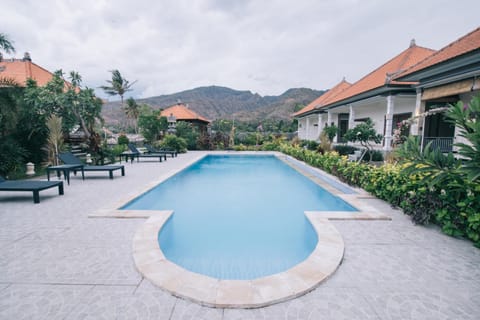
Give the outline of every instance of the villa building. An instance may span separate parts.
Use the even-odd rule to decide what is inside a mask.
[[[416,64],[432,54],[435,50],[417,46],[413,40],[408,48],[353,84],[343,81],[326,93],[333,92],[323,99],[319,98],[294,115],[298,120],[299,126],[298,135],[300,139],[317,140],[324,126],[335,124],[340,130],[333,142],[344,142],[343,136],[349,128],[353,128],[359,123],[369,118],[373,120],[376,131],[384,135],[383,147],[386,150],[390,150],[394,124],[410,117],[415,109],[416,91],[412,86],[412,82],[402,82],[394,80],[394,76]]]
[[[319,112],[318,110],[326,105],[346,89],[352,85],[344,79],[342,81],[313,101],[304,108],[293,114],[294,117],[298,117],[298,135],[301,139],[310,140],[317,140],[326,124],[331,124],[332,120],[325,119],[324,112]]]
[[[207,119],[188,108],[188,106],[180,102],[175,105],[169,107],[161,111],[161,116],[166,116],[169,124],[169,130],[175,130],[176,122],[181,121],[190,123],[198,128],[201,133],[206,133],[208,125],[210,124],[210,120]]]
[[[342,138],[346,131],[365,119],[370,118],[374,121],[376,131],[384,135],[384,141],[380,147],[387,151],[392,148],[392,135],[397,123],[435,108],[459,101],[467,102],[480,91],[480,27],[441,49],[437,51],[417,46],[413,40],[409,48],[353,84],[343,81],[298,112],[293,115],[298,121],[298,138],[317,141],[324,126],[334,124],[340,129],[334,142],[344,142]],[[433,146],[445,151],[453,151],[453,143],[458,141],[457,130],[444,119],[441,113],[425,117],[419,117],[421,123],[414,123],[410,129],[410,134],[422,136],[422,145],[432,142]]]
[[[28,79],[32,79],[36,81],[38,86],[44,86],[52,79],[53,75],[52,73],[38,65],[33,63],[29,53],[25,53],[23,59],[0,59],[0,78],[12,79],[20,86],[24,87]]]
[[[442,107],[447,104],[462,101],[467,104],[474,95],[480,94],[480,27],[436,52],[424,60],[408,69],[397,76],[395,80],[418,83],[414,86],[416,90],[416,101],[414,114],[418,115],[435,108]],[[445,120],[444,116],[440,113],[421,118],[411,127],[411,134],[422,136],[422,146],[430,143],[434,147],[438,148],[445,152],[454,150],[453,143],[462,142],[458,136],[458,130]]]

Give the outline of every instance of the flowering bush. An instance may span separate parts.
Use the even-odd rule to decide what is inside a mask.
[[[411,123],[406,120],[397,123],[397,126],[393,131],[392,141],[393,147],[403,144],[406,140],[407,138],[407,134],[406,134],[410,128]]]
[[[462,182],[460,187],[458,181],[450,179],[450,183],[442,183],[442,187],[431,186],[424,178],[426,174],[422,172],[418,173],[410,173],[405,169],[412,164],[408,162],[400,164],[388,164],[380,167],[376,167],[366,163],[348,162],[347,158],[335,152],[326,152],[324,155],[285,143],[280,145],[279,151],[292,156],[322,170],[335,175],[348,184],[362,188],[379,198],[403,209],[404,213],[410,215],[414,223],[423,224],[434,222],[438,224],[445,233],[454,236],[464,236],[472,240],[476,246],[480,246],[480,187],[478,183],[470,182]]]
[[[363,147],[367,149],[369,155],[369,159],[372,160],[373,147],[372,143],[378,144],[382,142],[383,136],[377,133],[374,127],[374,124],[370,118],[367,118],[367,120],[351,129],[347,130],[344,137],[347,141],[356,142],[358,141]]]

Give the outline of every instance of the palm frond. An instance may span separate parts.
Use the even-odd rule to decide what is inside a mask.
[[[0,87],[18,87],[19,85],[19,84],[15,79],[7,77],[0,77]]]
[[[11,40],[9,40],[7,35],[3,33],[0,33],[0,48],[4,50],[7,54],[15,53],[15,49]]]

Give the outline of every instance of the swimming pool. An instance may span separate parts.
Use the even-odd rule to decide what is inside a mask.
[[[306,259],[317,245],[317,235],[304,215],[304,211],[355,211],[355,209],[342,200],[330,194],[274,156],[217,156],[209,155],[126,205],[121,209],[150,210],[173,210],[174,214],[164,226],[159,234],[159,244],[165,256],[171,261],[191,271],[220,279],[255,279],[284,271]]]

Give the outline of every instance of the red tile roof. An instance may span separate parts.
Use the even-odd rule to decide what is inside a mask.
[[[399,75],[394,78],[399,78],[413,73],[420,70],[425,69],[432,66],[470,52],[476,50],[480,49],[480,27],[460,38],[414,65]]]
[[[409,84],[405,82],[392,81],[391,78],[400,72],[416,64],[434,53],[434,50],[418,46],[413,41],[409,48],[408,48],[381,66],[365,76],[363,78],[356,82],[334,98],[328,103],[330,104],[338,102],[386,85],[387,84]]]
[[[176,104],[176,105],[169,107],[165,109],[161,112],[161,116],[163,116],[168,117],[172,115],[175,116],[177,120],[190,120],[190,121],[194,120],[198,120],[204,122],[209,123],[210,121],[196,113],[183,104]]]
[[[302,115],[322,106],[326,105],[336,96],[342,92],[346,89],[352,85],[344,79],[342,81],[313,101],[302,109],[293,114],[294,118],[296,116]]]
[[[26,81],[30,78],[36,81],[38,86],[44,86],[52,79],[53,75],[52,73],[34,63],[28,60],[18,59],[7,59],[0,62],[0,70],[4,69],[0,73],[0,78],[9,78],[15,80],[19,85],[24,86],[26,85]]]

